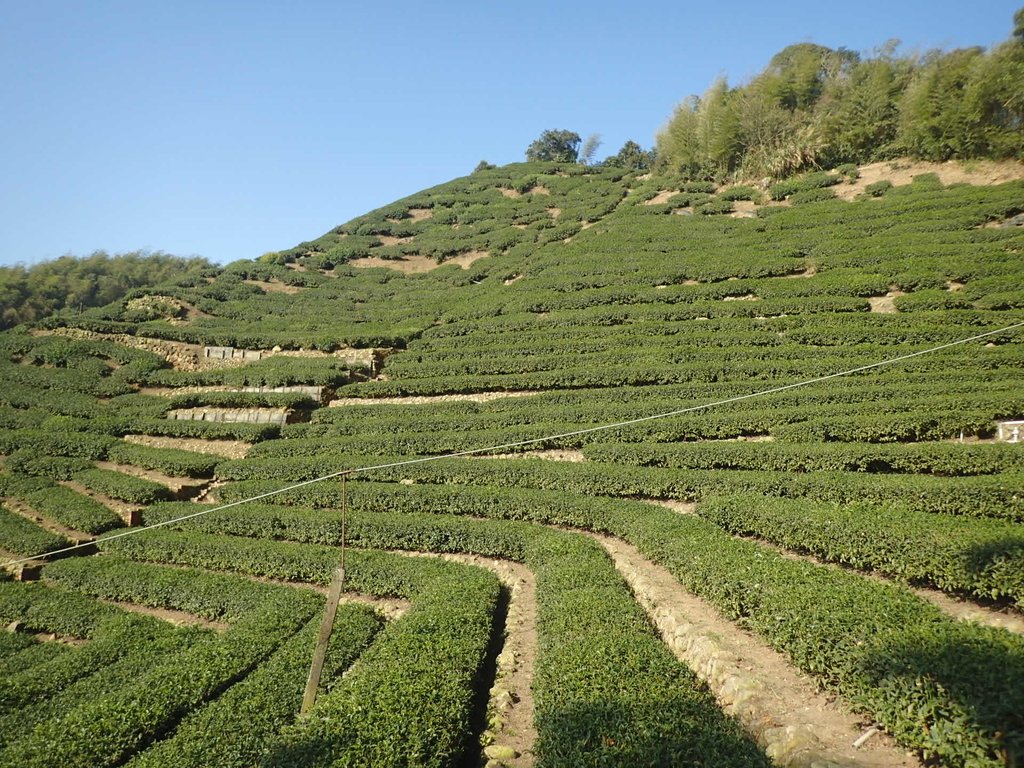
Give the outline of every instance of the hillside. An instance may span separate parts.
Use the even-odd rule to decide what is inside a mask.
[[[317,239],[177,285],[137,290],[119,301],[0,334],[0,559],[18,561],[0,594],[0,765],[422,765],[1007,766],[1024,762],[1024,454],[1010,422],[1023,420],[1024,176],[1019,166],[883,164],[807,175],[766,186],[727,186],[568,163],[526,163],[478,171],[344,223]],[[296,717],[343,531],[346,581],[318,700],[308,718]],[[91,546],[45,559],[75,541]]]

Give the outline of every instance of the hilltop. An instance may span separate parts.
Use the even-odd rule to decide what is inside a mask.
[[[702,765],[727,766],[1015,766],[1024,761],[1024,266],[1024,166],[1015,160],[937,161],[897,157],[760,178],[555,160],[487,167],[359,216],[293,248],[221,267],[185,262],[133,285],[139,261],[130,259],[101,307],[50,296],[60,311],[0,333],[0,627],[0,766],[437,766]],[[328,590],[341,564],[345,581],[314,707],[298,717]]]
[[[0,620],[16,630],[0,645],[11,705],[4,711],[0,763],[181,765],[183,761],[240,765],[401,764],[413,753],[436,766],[488,757],[493,765],[629,764],[695,759],[718,765],[803,765],[810,758],[862,765],[1013,764],[1022,753],[1024,460],[1012,424],[1022,418],[1020,329],[995,332],[1024,320],[1024,185],[1017,166],[889,163],[808,174],[759,187],[695,181],[577,163],[528,163],[481,170],[368,213],[287,251],[130,293],[119,301],[0,334],[0,545],[4,558],[32,558],[82,540],[79,556],[18,566],[39,583],[0,582]],[[295,720],[323,600],[307,587],[328,584],[346,516],[347,592],[313,717]],[[981,334],[983,339],[877,369],[705,409],[706,405],[846,371]],[[73,729],[87,738],[55,746],[51,734]],[[432,455],[468,451],[485,454],[425,462]],[[886,733],[860,733],[861,716]],[[280,490],[328,474],[334,481]],[[115,539],[142,524],[162,527]],[[342,491],[336,473],[354,472]]]

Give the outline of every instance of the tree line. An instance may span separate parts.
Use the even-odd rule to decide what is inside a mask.
[[[775,55],[765,69],[745,85],[732,87],[720,78],[702,95],[685,99],[656,138],[657,169],[692,178],[709,179],[782,177],[810,167],[834,167],[845,162],[862,163],[905,156],[934,161],[954,159],[1020,157],[1024,148],[1024,7],[1015,13],[1012,37],[992,50],[976,47],[897,56],[898,41],[891,41],[868,58],[844,48],[834,49],[810,43],[792,44]]]
[[[22,323],[32,322],[65,308],[78,310],[105,305],[121,298],[135,288],[154,286],[169,281],[179,282],[215,273],[218,268],[207,260],[199,257],[183,258],[161,253],[134,252],[112,256],[101,250],[79,259],[70,255],[31,266],[0,267],[0,330]]]

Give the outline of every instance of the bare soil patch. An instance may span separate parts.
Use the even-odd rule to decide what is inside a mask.
[[[728,296],[724,297],[723,301],[756,301],[760,299],[754,294],[748,294],[750,293],[739,296]]]
[[[528,190],[528,194],[536,195],[551,196],[551,191],[543,185],[537,185]]]
[[[546,209],[548,214],[553,220],[557,220],[562,213],[562,209],[555,207],[550,207]]]
[[[672,499],[650,499],[646,502],[664,507],[680,514],[695,514],[696,504],[692,502],[685,502]]]
[[[473,263],[481,259],[489,257],[490,253],[486,251],[471,251],[444,261],[442,265],[452,264],[456,264],[465,269],[469,267]]]
[[[274,292],[288,294],[296,294],[305,289],[303,286],[294,285],[290,285],[277,280],[264,281],[252,280],[243,280],[244,283],[258,287],[265,293],[272,293]]]
[[[586,461],[584,454],[580,451],[574,450],[550,449],[546,450],[527,451],[516,453],[492,454],[481,454],[474,457],[481,459],[512,459],[535,458],[546,460],[577,463]]]
[[[816,267],[812,266],[808,266],[804,271],[789,274],[784,276],[784,279],[796,279],[809,278],[815,276],[817,273]]]
[[[428,272],[448,264],[455,264],[465,269],[477,260],[490,256],[489,252],[481,251],[471,251],[446,260],[438,264],[435,258],[418,255],[412,255],[397,259],[385,259],[378,257],[365,257],[349,261],[350,265],[355,268],[370,268],[381,267],[401,272],[407,274],[416,274]]]
[[[231,459],[237,459],[244,458],[253,445],[244,441],[221,440],[208,440],[197,438],[184,438],[130,434],[124,436],[124,441],[159,448],[171,448],[221,456]]]
[[[432,218],[433,212],[431,208],[410,208],[408,212],[412,222],[415,223]]]
[[[897,290],[891,290],[884,295],[885,296],[868,298],[871,312],[889,314],[897,313],[898,311],[894,303],[894,299],[905,294],[904,292]]]
[[[349,261],[349,265],[355,268],[376,268],[381,267],[401,272],[407,274],[417,274],[431,271],[439,266],[436,260],[430,257],[414,255],[396,259],[384,259],[380,257],[365,257]]]
[[[642,204],[648,206],[659,205],[668,202],[673,197],[679,194],[679,192],[674,190],[663,190],[658,192],[655,196],[643,202]]]
[[[940,163],[903,159],[869,164],[860,167],[860,176],[855,182],[840,184],[833,187],[838,197],[848,200],[858,197],[869,184],[888,179],[895,187],[911,183],[916,175],[935,173],[944,185],[963,183],[979,186],[995,185],[1024,178],[1024,164],[1014,161],[951,161]]]
[[[880,733],[857,749],[851,747],[869,724],[817,690],[816,683],[792,667],[783,656],[720,615],[715,609],[683,589],[668,571],[643,557],[634,546],[608,536],[592,535],[604,546],[673,654],[706,682],[726,712],[734,716],[778,766],[804,766],[816,764],[837,764],[851,766],[920,766],[919,762],[895,744],[887,735]]]
[[[756,210],[760,207],[752,201],[743,200],[733,201],[733,211],[728,215],[732,218],[757,218]]]
[[[410,237],[398,237],[386,235],[378,235],[377,238],[382,246],[390,246],[408,243],[414,238]]]

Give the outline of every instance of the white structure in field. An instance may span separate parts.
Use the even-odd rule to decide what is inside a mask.
[[[253,361],[262,359],[264,353],[260,350],[252,350],[238,349],[231,347],[208,347],[203,348],[203,357],[209,359],[238,360]]]
[[[1024,443],[1024,420],[997,422],[997,428],[996,441],[1012,443]]]

